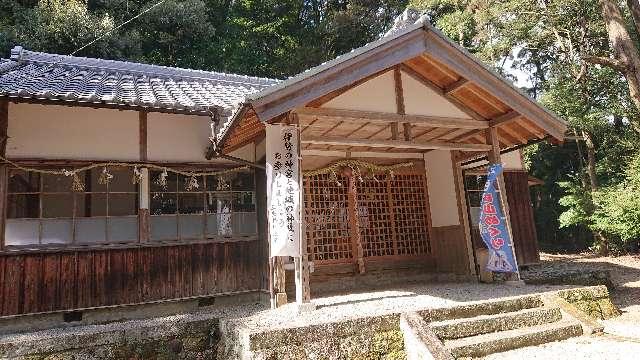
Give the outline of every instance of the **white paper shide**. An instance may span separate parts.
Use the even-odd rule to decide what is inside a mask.
[[[300,196],[300,184],[301,178],[299,170],[299,133],[296,127],[275,124],[266,126],[266,165],[268,214],[270,245],[270,256],[289,256],[296,257],[300,256],[300,237],[301,233],[300,218],[301,211]]]

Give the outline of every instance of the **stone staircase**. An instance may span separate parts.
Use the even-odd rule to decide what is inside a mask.
[[[413,327],[422,326],[422,340],[427,342],[426,346],[436,359],[465,358],[475,358],[528,346],[533,346],[583,335],[583,327],[580,322],[560,309],[560,307],[545,303],[538,295],[463,306],[446,309],[435,309],[416,313],[420,319],[409,321]]]

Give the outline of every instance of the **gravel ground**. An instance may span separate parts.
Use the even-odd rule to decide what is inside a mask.
[[[546,360],[561,359],[570,359],[574,360],[578,359],[591,360],[601,359],[612,360],[624,360],[635,359],[640,352],[640,342],[626,341],[622,341],[606,336],[589,337],[583,336],[558,342],[554,342],[539,346],[523,348],[502,353],[494,354],[484,358],[488,360],[523,359],[542,359]]]
[[[615,290],[611,292],[612,299],[622,312],[621,316],[601,322],[605,325],[605,336],[585,336],[533,347],[529,347],[489,356],[485,359],[568,359],[603,359],[612,360],[637,358],[640,353],[640,256],[600,257],[589,254],[571,255],[559,255],[541,254],[542,266],[564,269],[594,269],[609,270]]]

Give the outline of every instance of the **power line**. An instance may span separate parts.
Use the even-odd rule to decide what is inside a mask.
[[[110,30],[86,44],[69,54],[69,56],[73,56],[80,51],[90,46],[96,42],[109,35],[114,31],[118,30],[118,29],[145,14],[154,8],[164,3],[167,0],[161,0],[145,10],[144,10],[133,17]]]
[[[109,35],[118,30],[122,27],[135,20],[141,16],[147,13],[153,9],[163,4],[167,0],[160,0],[148,8],[140,12],[136,15],[125,21],[108,31],[102,34],[89,42],[85,44],[68,54],[68,56],[73,56],[79,52],[83,50]],[[40,75],[44,74],[53,67],[61,63],[63,59],[57,61],[50,64],[43,69],[38,73],[33,74],[29,74],[21,79],[22,80],[15,84],[14,85],[17,90],[26,80],[31,80]]]

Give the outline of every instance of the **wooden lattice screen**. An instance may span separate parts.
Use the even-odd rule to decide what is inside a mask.
[[[393,202],[392,208],[394,209],[395,227],[397,235],[397,243],[398,255],[419,255],[431,253],[428,231],[428,208],[426,196],[426,191],[425,176],[414,174],[403,174],[396,176],[392,182],[391,191]]]
[[[304,179],[305,193],[305,215],[307,243],[311,261],[328,263],[335,262],[350,262],[353,257],[353,247],[349,235],[348,207],[347,203],[348,199],[347,179],[342,177],[338,179],[342,186],[330,180],[328,174],[322,174]]]
[[[396,174],[392,179],[389,175],[378,174],[375,179],[365,179],[361,182],[356,181],[355,194],[349,194],[349,177],[339,177],[338,182],[331,180],[328,174],[305,177],[305,210],[306,232],[310,260],[319,264],[332,263],[353,263],[359,240],[364,258],[402,257],[426,255],[430,253],[428,225],[428,208],[425,176],[421,174]],[[354,239],[350,231],[350,221],[355,215],[359,229],[359,239]],[[351,195],[356,197],[357,211],[349,211],[348,202]]]
[[[360,232],[360,237],[362,244],[364,257],[377,257],[394,255],[395,235],[394,227],[392,221],[392,209],[390,205],[389,179],[385,176],[379,176],[378,182],[372,179],[364,180],[356,183],[358,206],[358,216]]]

